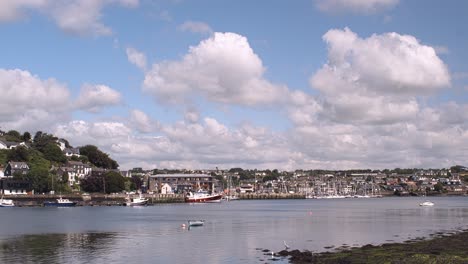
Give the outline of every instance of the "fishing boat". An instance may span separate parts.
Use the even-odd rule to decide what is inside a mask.
[[[148,201],[148,199],[144,198],[140,195],[139,197],[127,197],[126,200],[125,205],[128,206],[142,206],[147,205]]]
[[[9,199],[4,199],[3,196],[3,194],[0,200],[0,207],[13,207],[15,206],[13,200]]]
[[[427,207],[434,206],[434,203],[432,202],[427,200],[427,201],[424,202],[419,204],[419,206]]]
[[[188,220],[188,225],[189,227],[196,226],[203,226],[205,221],[203,220]]]
[[[47,207],[72,207],[76,206],[77,203],[69,200],[70,199],[65,199],[61,197],[55,200],[57,201],[54,202],[48,201],[44,202],[44,204],[43,205]]]
[[[200,190],[196,192],[190,192],[186,195],[185,200],[185,202],[192,203],[209,203],[220,202],[224,195],[220,194],[215,194],[217,193],[210,194],[206,191],[202,190]]]

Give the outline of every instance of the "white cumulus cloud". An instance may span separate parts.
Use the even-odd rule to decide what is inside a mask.
[[[283,101],[289,92],[287,87],[274,84],[270,82],[263,77],[265,70],[261,60],[253,51],[245,37],[234,33],[215,33],[211,37],[203,41],[198,45],[190,48],[188,53],[179,61],[167,61],[154,64],[147,73],[143,85],[143,90],[162,100],[172,102],[182,102],[193,96],[203,96],[214,102],[245,105],[253,106]]]
[[[147,62],[146,56],[144,54],[133,48],[130,47],[126,49],[126,52],[128,59],[131,63],[135,65],[142,70],[146,70]]]
[[[323,106],[325,110],[323,114],[336,121],[363,122],[396,122],[415,118],[419,110],[417,96],[428,96],[439,90],[451,86],[450,74],[447,67],[437,55],[434,48],[422,44],[413,36],[390,33],[375,35],[365,39],[361,38],[349,29],[340,30],[334,29],[327,32],[323,37],[328,46],[328,62],[311,77],[310,82],[312,87],[320,91],[323,95]]]
[[[8,0],[0,2],[0,21],[13,21],[25,15],[25,11],[36,11],[52,18],[59,28],[68,33],[80,35],[108,35],[112,34],[112,30],[101,22],[102,10],[108,5],[117,4],[126,8],[136,8],[139,4],[139,0],[70,0],[66,1],[44,0],[17,0],[11,1]]]
[[[105,85],[96,85],[86,84],[81,87],[80,95],[76,101],[76,107],[89,112],[95,113],[101,111],[103,107],[121,104],[121,94],[117,91]]]
[[[43,80],[27,71],[16,69],[12,70],[0,69],[0,92],[1,96],[0,105],[0,126],[10,129],[35,129],[33,130],[48,128],[53,124],[60,121],[65,120],[69,117],[70,93],[67,87],[54,79],[47,79]]]

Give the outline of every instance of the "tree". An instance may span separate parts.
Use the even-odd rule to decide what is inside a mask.
[[[33,166],[24,179],[28,180],[31,184],[32,189],[36,192],[43,193],[48,192],[53,189],[52,188],[52,182],[50,178],[49,179],[49,174],[48,169],[46,169],[39,167],[34,168]]]
[[[87,145],[85,146],[80,148],[80,154],[86,156],[90,162],[96,166],[101,168],[112,169],[117,169],[119,166],[117,162],[109,157],[109,155],[99,150],[96,146],[91,145]]]
[[[21,142],[21,134],[17,131],[15,130],[11,130],[7,132],[5,136],[6,140],[9,141],[17,142]]]
[[[22,137],[21,137],[23,141],[28,142],[31,140],[31,135],[30,133],[26,131],[26,132],[23,133]]]
[[[116,193],[121,192],[125,190],[125,183],[126,181],[124,177],[119,173],[112,171],[105,173],[104,175],[105,179],[105,184],[106,190],[105,188],[106,193]]]
[[[33,140],[33,144],[32,144],[35,149],[43,153],[47,145],[52,144],[56,144],[57,139],[58,138],[54,136],[49,134],[38,131],[35,136]]]
[[[131,189],[136,190],[142,189],[141,188],[142,184],[143,186],[143,181],[141,177],[139,176],[132,176],[130,180],[132,184]]]
[[[444,188],[443,189],[443,185],[439,182],[438,183],[434,185],[434,190],[438,192],[442,192]]]
[[[29,153],[28,149],[23,146],[18,146],[8,151],[7,155],[7,159],[10,161],[22,161],[26,162],[29,161]]]
[[[104,180],[103,176],[98,176],[90,175],[80,180],[80,185],[82,190],[86,192],[103,192],[104,187]]]
[[[102,175],[91,175],[84,178],[80,180],[80,185],[82,190],[88,192],[106,192],[107,194],[112,193],[116,193],[121,192],[125,189],[125,185],[126,179],[119,173],[112,171],[110,171]]]
[[[67,160],[66,156],[65,156],[58,145],[54,143],[50,142],[43,148],[43,153],[45,158],[51,161],[62,162],[60,163],[65,163]]]

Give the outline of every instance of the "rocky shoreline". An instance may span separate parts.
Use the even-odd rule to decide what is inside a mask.
[[[356,263],[363,264],[386,263],[393,264],[407,263],[414,264],[424,264],[428,263],[435,264],[468,264],[468,229],[446,233],[440,232],[432,235],[427,239],[419,238],[399,243],[387,243],[379,245],[367,245],[355,248],[339,248],[333,252],[328,252],[316,253],[309,251],[289,250],[283,250],[273,254],[279,258],[289,258],[290,263],[297,264],[309,263],[324,264],[352,264]]]

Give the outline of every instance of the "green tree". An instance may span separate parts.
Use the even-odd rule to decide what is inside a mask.
[[[112,169],[117,169],[119,165],[116,161],[110,158],[109,155],[99,150],[96,146],[91,145],[87,145],[85,146],[80,148],[80,154],[86,156],[90,162],[96,166],[101,168]]]
[[[7,155],[7,159],[10,161],[22,161],[26,162],[29,161],[29,152],[27,148],[23,146],[19,146],[17,147],[12,149],[8,151]]]
[[[125,183],[126,181],[124,177],[119,173],[112,171],[111,171],[104,174],[105,179],[106,193],[116,193],[121,192],[125,190]]]
[[[19,142],[23,141],[21,139],[21,134],[17,131],[15,130],[12,130],[8,131],[5,135],[5,137],[7,141]]]
[[[0,149],[0,165],[3,165],[7,163],[8,161],[8,154],[10,151],[11,150],[4,149]]]
[[[442,184],[439,182],[438,183],[434,185],[434,190],[438,192],[442,192],[444,188]]]
[[[26,176],[25,179],[29,181],[31,183],[32,189],[36,192],[40,193],[44,193],[48,192],[53,189],[52,188],[52,183],[50,178],[49,177],[49,173],[48,169],[40,167],[35,167],[37,168],[32,168]]]
[[[58,138],[54,136],[49,134],[38,131],[35,136],[33,140],[33,144],[32,144],[35,149],[41,152],[44,152],[45,148],[50,144],[56,144],[57,139]]]
[[[26,132],[23,133],[22,137],[21,137],[23,141],[28,142],[31,140],[31,135],[30,133],[26,131]]]
[[[57,162],[64,163],[67,161],[66,157],[63,153],[58,145],[54,143],[50,142],[43,148],[43,153],[45,158],[51,161],[55,161]]]

